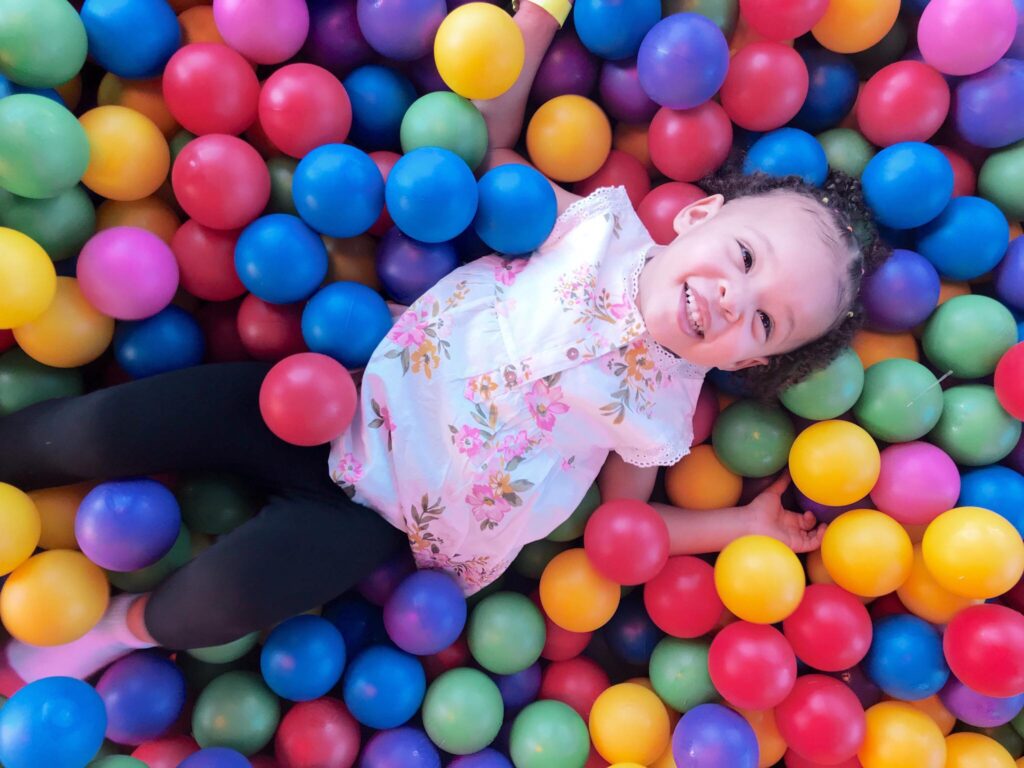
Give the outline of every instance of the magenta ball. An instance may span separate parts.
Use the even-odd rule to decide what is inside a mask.
[[[309,31],[310,19],[306,0],[213,0],[213,10],[216,27],[228,45],[252,61],[261,64],[277,64],[292,58],[302,47]]]
[[[979,72],[996,63],[1009,49],[1017,30],[1017,14],[1013,0],[931,0],[922,13],[918,28],[917,40],[924,60],[941,73],[953,75],[969,75]]]
[[[120,320],[138,320],[153,316],[169,305],[177,290],[179,281],[178,265],[172,250],[162,239],[147,230],[135,227],[114,227],[99,232],[86,243],[81,252],[77,264],[77,276],[81,290],[89,303],[102,313]]]
[[[617,61],[605,61],[602,66],[599,82],[599,90],[602,103],[609,115],[617,120],[633,123],[648,123],[661,107],[647,95],[641,86],[635,58]]]
[[[572,95],[589,96],[597,82],[599,70],[599,61],[579,40],[572,30],[563,30],[556,37],[545,55],[539,68],[532,87],[531,100],[539,104],[561,95]]]
[[[879,477],[870,495],[879,509],[903,524],[927,524],[939,515],[955,506],[960,493],[960,476],[955,463],[945,452],[936,446],[925,442],[910,442],[890,446],[881,451],[881,468]]]
[[[366,41],[358,25],[355,0],[321,0],[311,4],[309,33],[304,46],[304,55],[313,63],[331,71],[336,76],[343,77],[357,67],[370,62],[375,56],[375,52]]]

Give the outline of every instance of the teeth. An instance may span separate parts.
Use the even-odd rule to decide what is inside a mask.
[[[701,321],[701,317],[691,290],[688,286],[685,286],[685,295],[689,316],[699,336],[703,337],[704,333],[704,329]]]

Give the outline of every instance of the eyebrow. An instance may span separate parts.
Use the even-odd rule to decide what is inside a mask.
[[[776,254],[772,242],[757,228],[751,227],[751,231],[755,234],[763,247],[765,252],[774,259]],[[780,343],[790,338],[795,328],[795,320],[792,308],[787,305],[785,314],[788,325],[785,336],[778,340]]]

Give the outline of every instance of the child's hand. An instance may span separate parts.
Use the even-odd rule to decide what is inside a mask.
[[[812,551],[820,547],[825,531],[826,525],[817,523],[815,516],[809,511],[802,513],[792,512],[783,507],[781,497],[790,483],[788,470],[746,506],[751,515],[753,532],[771,537],[783,542],[797,553]]]

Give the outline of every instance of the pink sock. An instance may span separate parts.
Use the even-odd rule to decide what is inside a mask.
[[[151,643],[138,639],[127,626],[127,611],[140,595],[125,594],[112,598],[106,612],[97,625],[79,639],[63,645],[42,647],[29,645],[13,639],[6,648],[7,662],[14,672],[26,683],[50,676],[65,676],[84,679],[133,650],[152,647]]]

